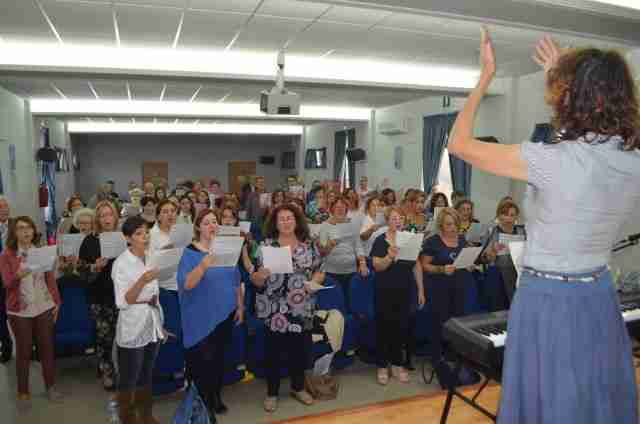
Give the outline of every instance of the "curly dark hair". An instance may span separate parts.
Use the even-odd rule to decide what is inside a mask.
[[[551,105],[554,111],[552,123],[556,130],[555,142],[574,140],[585,136],[590,132],[605,135],[603,142],[616,135],[621,136],[624,141],[623,149],[630,150],[640,148],[640,119],[636,89],[630,68],[621,54],[615,51],[589,48],[573,50],[561,56],[556,66],[548,73],[546,102]]]
[[[310,237],[310,232],[305,218],[302,212],[292,205],[287,203],[285,203],[274,209],[270,214],[265,225],[265,236],[272,239],[277,239],[279,235],[279,232],[277,228],[277,220],[278,214],[282,211],[289,211],[294,215],[296,222],[295,234],[299,242],[306,242]]]

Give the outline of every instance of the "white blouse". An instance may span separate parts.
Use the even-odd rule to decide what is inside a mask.
[[[148,270],[144,262],[128,249],[115,260],[112,270],[112,277],[114,284],[116,306],[119,310],[118,320],[116,330],[116,342],[118,346],[125,348],[136,348],[143,347],[150,343],[158,342],[164,338],[163,323],[164,319],[162,309],[159,303],[154,306],[144,303],[128,304],[125,297],[127,292],[133,287],[142,275]],[[159,294],[158,281],[154,280],[145,286],[138,296],[138,302],[144,302]]]
[[[156,251],[164,249],[167,246],[171,244],[170,235],[161,231],[157,223],[150,229],[150,235],[149,252],[150,254]],[[159,286],[165,289],[170,290],[177,291],[177,273],[173,273],[170,277],[164,280],[159,280]]]

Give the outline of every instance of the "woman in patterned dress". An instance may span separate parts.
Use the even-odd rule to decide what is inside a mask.
[[[312,243],[304,216],[293,206],[286,204],[280,206],[274,210],[266,232],[266,237],[258,253],[256,271],[251,274],[251,280],[257,289],[256,300],[256,314],[266,325],[265,339],[266,375],[268,390],[267,396],[264,401],[264,409],[268,412],[274,412],[277,408],[277,402],[280,382],[281,356],[282,351],[287,351],[289,372],[291,379],[291,395],[306,406],[313,403],[313,399],[309,393],[304,390],[304,373],[309,352],[307,348],[313,321],[314,305],[311,295],[313,283],[322,284],[324,280],[324,273],[320,272],[321,258],[317,247]],[[273,274],[263,266],[263,251],[264,247],[290,247],[294,272],[290,274]]]

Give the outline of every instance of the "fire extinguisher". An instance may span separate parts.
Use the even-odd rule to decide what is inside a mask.
[[[39,188],[39,206],[42,208],[48,207],[49,199],[49,191],[47,185],[44,183],[42,183]]]

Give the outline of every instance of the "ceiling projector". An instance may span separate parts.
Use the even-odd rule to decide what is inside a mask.
[[[298,115],[300,110],[300,103],[301,99],[299,94],[286,90],[284,86],[284,78],[285,56],[284,51],[280,50],[278,54],[277,63],[278,66],[276,80],[276,85],[269,91],[265,90],[261,92],[260,105],[261,112],[270,115]]]

